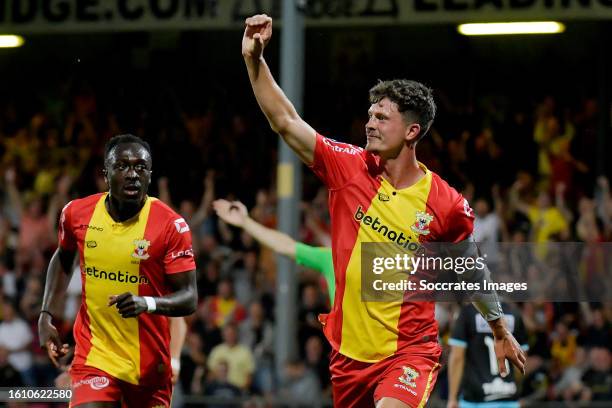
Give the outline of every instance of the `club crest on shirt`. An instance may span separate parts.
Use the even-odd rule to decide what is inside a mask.
[[[434,218],[434,216],[426,212],[420,211],[416,211],[416,219],[415,223],[411,226],[411,230],[419,234],[424,235],[430,234],[429,225]]]
[[[402,375],[398,377],[398,380],[403,384],[410,387],[415,388],[416,388],[416,380],[419,376],[419,373],[414,369],[410,367],[404,366],[402,366],[403,371]]]
[[[140,239],[142,240],[134,240],[135,249],[133,253],[132,252],[132,257],[142,260],[147,260],[150,256],[147,252],[151,242],[144,239]]]

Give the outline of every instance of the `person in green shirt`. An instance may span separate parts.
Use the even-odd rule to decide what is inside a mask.
[[[287,256],[295,260],[298,264],[314,270],[322,274],[327,283],[330,300],[330,304],[333,304],[335,292],[335,279],[333,265],[331,248],[327,247],[318,247],[310,246],[295,240],[287,234],[266,227],[250,218],[247,210],[244,204],[239,201],[230,201],[222,199],[218,199],[213,202],[213,207],[218,217],[225,222],[242,229],[252,236],[255,240],[271,249],[277,253]]]

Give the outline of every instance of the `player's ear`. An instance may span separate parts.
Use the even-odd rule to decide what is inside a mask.
[[[109,186],[108,173],[107,169],[105,168],[102,169],[102,175],[103,173],[104,180],[107,185],[108,186]]]
[[[420,124],[415,122],[410,124],[406,127],[405,136],[405,141],[411,146],[413,146],[419,138],[420,135],[422,130]]]

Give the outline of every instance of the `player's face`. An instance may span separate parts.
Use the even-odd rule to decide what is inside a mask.
[[[143,203],[151,180],[151,157],[147,150],[139,144],[134,143],[118,144],[110,153],[106,166],[106,180],[109,186],[111,196],[121,202],[130,203]]]
[[[368,112],[369,119],[366,125],[366,135],[367,139],[366,150],[384,157],[395,157],[406,143],[411,124],[407,124],[402,114],[399,112],[397,104],[391,101],[387,98],[383,98],[379,103],[372,104]]]

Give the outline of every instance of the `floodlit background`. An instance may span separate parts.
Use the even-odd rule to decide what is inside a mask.
[[[243,233],[220,222],[211,209],[211,198],[242,199],[254,219],[270,227],[278,226],[276,189],[278,142],[252,96],[240,50],[243,18],[260,10],[279,16],[281,1],[36,1],[0,1],[0,34],[21,34],[0,39],[0,54],[0,294],[0,385],[51,386],[58,374],[38,346],[36,325],[47,263],[56,246],[56,224],[60,209],[71,199],[105,190],[101,172],[103,143],[117,133],[133,133],[146,139],[153,147],[154,178],[150,193],[165,200],[191,222],[198,269],[199,308],[190,323],[174,405],[202,404],[222,394],[230,398],[211,406],[237,406],[241,403],[331,405],[328,347],[316,317],[330,308],[324,280],[315,272],[299,267],[299,286],[295,293],[295,334],[287,338],[286,327],[275,320],[277,264],[274,254]],[[306,1],[296,2],[307,15],[304,51],[303,116],[318,132],[338,140],[364,146],[368,104],[367,91],[379,79],[406,78],[420,80],[434,89],[439,112],[429,135],[417,147],[418,158],[468,198],[479,219],[475,233],[479,241],[569,241],[600,242],[612,239],[612,202],[608,181],[610,176],[612,7],[603,1],[547,7],[534,0],[520,10],[498,1],[479,8],[474,1]],[[528,303],[519,305],[530,339],[527,377],[517,379],[522,397],[534,406],[555,407],[580,398],[602,401],[600,406],[612,406],[611,341],[612,303]],[[304,167],[300,206],[294,213],[299,222],[298,240],[313,245],[330,245],[326,188]],[[208,357],[223,340],[222,329],[229,321],[238,325],[238,337],[254,361],[254,370],[237,374],[250,380],[239,383],[230,381],[224,367],[209,364]],[[526,21],[561,21],[563,31],[556,34],[465,36],[458,32],[458,23]],[[80,299],[80,283],[72,282],[59,326],[68,340]],[[445,346],[459,305],[438,304],[441,343]],[[280,23],[265,54],[276,79],[280,79]],[[446,372],[441,372],[429,406],[443,406],[447,396]],[[277,367],[275,340],[295,345],[294,357]],[[610,266],[610,253],[584,262],[585,277],[596,262]],[[1,377],[10,364],[19,375]],[[524,204],[535,211],[521,213]]]

